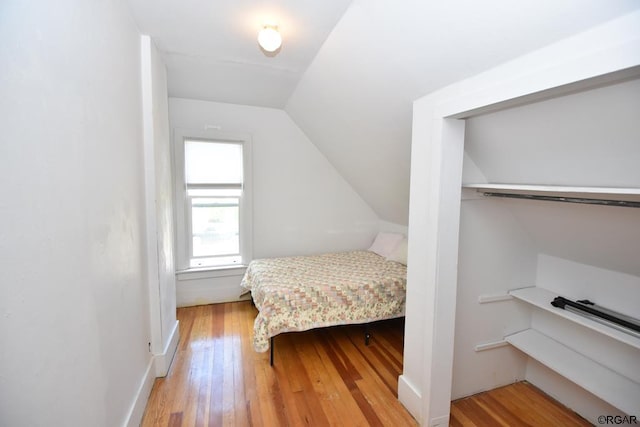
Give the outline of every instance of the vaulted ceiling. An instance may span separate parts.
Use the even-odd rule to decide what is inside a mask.
[[[639,8],[638,0],[461,0],[439,1],[415,0],[264,0],[128,0],[141,32],[151,35],[167,65],[170,96],[284,109],[334,166],[383,220],[406,225],[408,215],[412,101],[434,90]],[[257,45],[256,34],[265,21],[277,21],[283,37],[283,45],[277,55],[266,55]]]

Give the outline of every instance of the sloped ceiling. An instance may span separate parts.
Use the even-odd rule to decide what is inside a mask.
[[[422,1],[354,0],[302,78],[285,109],[347,180],[384,220],[406,225],[408,217],[412,101],[434,90],[571,35],[640,7],[640,3],[632,1],[594,1],[484,0]]]
[[[239,104],[283,108],[334,166],[383,220],[406,225],[408,216],[412,101],[438,88],[473,75],[528,52],[639,8],[638,0],[460,0],[438,1],[416,0],[271,0],[209,0],[128,0],[133,15],[141,31],[153,38],[167,66],[169,96]],[[284,41],[281,51],[275,56],[266,56],[258,49],[255,38],[261,22],[266,19],[278,20]]]

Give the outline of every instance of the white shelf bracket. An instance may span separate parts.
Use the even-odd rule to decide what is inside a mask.
[[[476,345],[475,347],[475,351],[478,352],[494,349],[504,347],[510,345],[507,341],[503,339],[503,340],[492,342],[485,343]]]
[[[481,304],[491,303],[512,300],[513,296],[507,293],[500,293],[498,294],[492,294],[480,295],[478,298],[478,303]]]

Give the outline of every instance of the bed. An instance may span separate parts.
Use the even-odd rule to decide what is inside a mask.
[[[362,250],[315,255],[253,260],[249,265],[241,283],[244,289],[251,292],[253,301],[259,312],[255,320],[253,346],[258,353],[269,350],[271,338],[281,333],[348,324],[360,324],[404,316],[406,288],[406,266],[371,251]]]

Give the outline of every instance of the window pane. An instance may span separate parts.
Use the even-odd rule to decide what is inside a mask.
[[[241,144],[231,143],[208,142],[189,140],[185,140],[185,178],[187,184],[226,183],[242,183],[242,148]]]
[[[192,239],[193,257],[232,255],[239,254],[239,198],[192,198]]]
[[[195,196],[204,197],[238,197],[242,195],[242,190],[238,189],[227,189],[205,188],[199,188],[195,189],[187,189],[187,196],[197,197]]]

